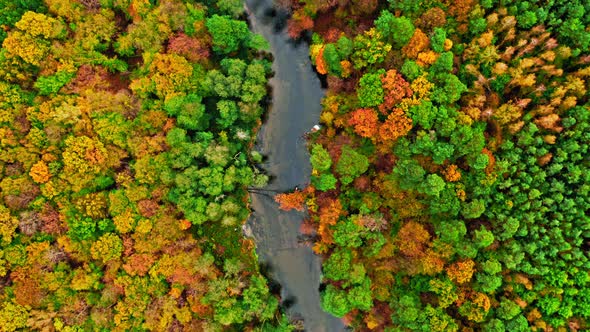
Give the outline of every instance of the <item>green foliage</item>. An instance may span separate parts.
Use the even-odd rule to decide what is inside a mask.
[[[228,16],[214,15],[206,19],[206,26],[212,37],[213,49],[216,53],[225,54],[232,53],[238,50],[243,43],[251,36],[246,23],[242,21],[235,20]]]
[[[376,106],[383,103],[384,97],[384,93],[381,80],[382,71],[375,73],[370,73],[364,74],[361,78],[359,82],[359,87],[357,91],[357,95],[360,107],[367,107]]]
[[[374,22],[375,26],[382,36],[391,42],[394,47],[400,48],[407,44],[413,35],[415,28],[411,20],[403,16],[399,17],[394,16],[391,12],[384,10],[381,13],[378,19]]]
[[[328,71],[332,74],[339,76],[342,74],[342,67],[340,63],[341,59],[340,53],[334,44],[327,44],[324,48],[323,56],[325,60],[328,67]]]
[[[367,311],[371,310],[373,305],[372,298],[371,285],[370,281],[367,277],[362,284],[354,287],[348,290],[347,298],[351,308]]]
[[[368,158],[361,154],[355,151],[352,147],[346,145],[342,147],[342,152],[340,157],[337,162],[335,170],[340,176],[340,180],[342,184],[346,185],[351,183],[354,179],[367,171],[369,167],[369,163]]]
[[[401,73],[410,81],[412,81],[423,74],[422,66],[421,68],[415,61],[410,60],[405,60],[401,68]]]
[[[321,172],[329,170],[332,164],[331,158],[327,150],[323,148],[320,144],[314,144],[311,150],[311,155],[310,159],[313,169],[317,170]]]
[[[331,314],[337,317],[342,317],[349,312],[352,308],[350,303],[348,299],[347,292],[339,289],[334,286],[330,284],[326,288],[321,294],[321,303],[322,309]]]
[[[437,28],[439,27],[435,28],[430,38],[430,43],[431,47],[434,51],[438,53],[442,53],[444,50],[444,44],[446,37],[446,31],[442,28]]]
[[[323,276],[328,279],[337,281],[340,280],[344,280],[348,278],[350,272],[352,259],[352,254],[350,250],[345,249],[341,249],[336,251],[324,262],[323,267]]]
[[[312,176],[311,181],[312,185],[317,189],[321,191],[326,191],[336,189],[337,180],[335,176],[331,174],[322,174],[318,176]]]
[[[60,71],[55,74],[50,76],[39,77],[35,83],[34,87],[39,90],[39,94],[45,96],[57,93],[60,89],[70,81],[76,74],[64,71]]]
[[[336,244],[342,247],[347,247],[356,248],[361,246],[363,242],[360,236],[362,229],[352,218],[348,218],[343,221],[339,222],[333,227],[334,231],[334,240]]]

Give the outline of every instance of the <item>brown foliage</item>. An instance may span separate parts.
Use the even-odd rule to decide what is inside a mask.
[[[430,32],[436,27],[443,27],[446,23],[446,15],[443,9],[436,7],[432,7],[422,14],[416,21],[416,26],[423,30],[423,31]]]
[[[449,6],[448,10],[449,14],[455,17],[458,22],[466,22],[469,14],[476,3],[474,0],[455,0],[453,1],[446,1]]]
[[[187,35],[181,32],[177,33],[177,34],[170,38],[168,46],[168,52],[177,54],[183,56],[193,63],[198,61],[207,59],[210,55],[209,44],[208,40],[194,38]]]
[[[396,242],[402,254],[409,257],[413,257],[417,258],[425,255],[426,250],[430,236],[428,232],[422,224],[413,221],[409,221],[404,224],[398,232]]]
[[[38,307],[41,303],[43,296],[42,290],[39,286],[40,277],[38,273],[29,269],[23,269],[19,268],[10,274],[14,287],[15,301],[21,305],[26,306]]]

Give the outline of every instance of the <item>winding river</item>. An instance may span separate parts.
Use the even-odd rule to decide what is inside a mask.
[[[261,34],[270,42],[270,50],[274,56],[273,68],[276,73],[270,82],[273,89],[272,105],[268,117],[259,132],[256,149],[269,158],[261,166],[274,178],[266,189],[270,192],[291,190],[296,186],[303,187],[308,183],[311,169],[308,152],[302,135],[313,127],[318,121],[321,110],[320,102],[324,92],[308,58],[308,46],[304,43],[297,45],[290,41],[284,29],[276,26],[279,21],[270,15],[273,8],[273,0],[245,0],[250,17],[251,28],[256,32]],[[291,317],[303,319],[305,330],[315,332],[339,332],[345,330],[341,320],[321,311],[319,292],[321,265],[319,257],[315,256],[311,249],[298,243],[299,226],[305,217],[303,213],[280,211],[270,195],[252,193],[251,197],[253,213],[248,223],[257,244],[257,251],[260,261],[269,268],[269,276],[281,285],[281,298],[289,304],[287,311]]]

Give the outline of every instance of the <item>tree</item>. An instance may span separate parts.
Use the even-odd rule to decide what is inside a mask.
[[[321,294],[321,303],[322,309],[331,314],[337,317],[342,317],[348,313],[352,309],[347,296],[347,292],[341,290],[330,284],[326,288]]]
[[[206,26],[212,37],[212,41],[213,51],[222,54],[232,53],[238,50],[241,45],[250,37],[250,33],[246,23],[242,21],[238,21],[226,16],[220,16],[216,14],[206,20]]]
[[[394,108],[391,112],[387,117],[386,121],[379,126],[379,136],[384,142],[388,142],[397,140],[398,138],[406,136],[412,128],[413,121],[405,115],[402,109],[398,108]]]
[[[377,106],[384,102],[384,93],[381,78],[384,73],[383,69],[375,73],[367,73],[362,76],[359,82],[359,87],[357,91],[358,100],[361,107],[368,107]]]
[[[346,185],[351,183],[354,179],[367,171],[369,167],[369,162],[367,157],[355,151],[354,149],[347,145],[342,146],[342,152],[338,161],[336,165],[335,171],[340,175],[340,180],[342,184]]]
[[[351,267],[352,263],[352,253],[349,249],[345,248],[337,248],[328,258],[323,264],[323,274],[324,278],[331,280],[337,281],[342,280],[347,280],[350,276]]]
[[[392,13],[386,10],[383,10],[378,19],[374,23],[378,32],[396,48],[400,48],[406,45],[411,39],[414,32],[415,28],[411,20],[403,16],[399,17],[395,17]]]
[[[301,191],[297,189],[294,192],[290,193],[277,194],[274,199],[280,206],[278,207],[282,210],[287,211],[293,209],[299,211],[303,211],[308,192],[307,190]]]
[[[318,144],[314,144],[312,147],[310,160],[311,162],[312,168],[321,172],[329,170],[332,164],[331,158],[328,152],[322,145]]]
[[[514,302],[506,298],[503,298],[500,303],[500,305],[498,309],[497,310],[498,317],[506,321],[507,321],[513,318],[521,312],[521,308]]]
[[[93,243],[91,249],[92,253],[92,257],[97,260],[101,260],[104,264],[111,260],[116,259],[120,257],[123,250],[123,244],[120,238],[116,234],[112,233],[106,233],[100,237],[97,241]]]
[[[337,179],[331,174],[322,174],[318,176],[312,176],[311,178],[311,182],[313,186],[317,189],[321,191],[326,191],[336,189]]]
[[[438,53],[442,53],[444,50],[444,46],[446,38],[446,31],[442,28],[437,28],[439,27],[435,28],[430,38],[430,41],[431,47],[434,51]]]
[[[30,314],[27,308],[18,304],[10,302],[4,302],[1,310],[0,311],[0,326],[2,326],[3,331],[12,332],[27,327],[27,322]]]
[[[381,37],[379,32],[374,27],[362,34],[358,34],[354,39],[354,50],[351,56],[351,60],[355,69],[360,69],[375,64],[382,63],[385,59],[386,56],[391,49],[391,45],[383,42],[380,39]]]
[[[377,134],[379,123],[377,112],[372,109],[368,108],[363,108],[355,110],[351,113],[348,122],[349,125],[353,127],[356,133],[362,137],[370,138],[374,138]]]
[[[371,287],[371,282],[369,278],[365,278],[365,279],[359,286],[355,286],[348,290],[348,294],[347,298],[351,308],[358,309],[365,311],[370,311],[373,306]]]

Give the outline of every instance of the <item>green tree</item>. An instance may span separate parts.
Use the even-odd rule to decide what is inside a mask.
[[[357,152],[351,147],[345,144],[342,148],[342,152],[340,157],[336,165],[335,171],[340,175],[340,179],[341,183],[345,185],[349,184],[356,178],[367,171],[369,167],[369,162],[367,157]]]
[[[381,70],[375,73],[367,73],[362,76],[359,82],[359,87],[357,91],[358,100],[361,107],[368,107],[377,106],[383,103],[384,99],[384,93],[381,78],[385,71]]]
[[[310,159],[313,169],[317,170],[321,172],[329,170],[332,164],[331,158],[328,152],[322,145],[318,144],[313,144],[311,151],[311,155]]]
[[[342,317],[348,313],[352,308],[350,303],[348,299],[347,292],[339,289],[334,286],[330,284],[326,288],[321,294],[321,305],[324,310],[329,313],[337,317]]]
[[[232,53],[238,50],[241,45],[250,37],[250,32],[245,22],[235,20],[228,16],[214,15],[206,19],[206,26],[212,37],[213,49],[216,53],[225,54]]]
[[[434,51],[438,53],[442,53],[444,50],[444,45],[446,38],[446,31],[442,28],[435,27],[433,32],[430,38],[430,42],[431,47]]]
[[[415,28],[411,20],[403,16],[397,17],[390,12],[385,10],[381,12],[379,18],[374,23],[376,28],[381,34],[387,40],[395,47],[399,49],[408,43],[414,32]]]

